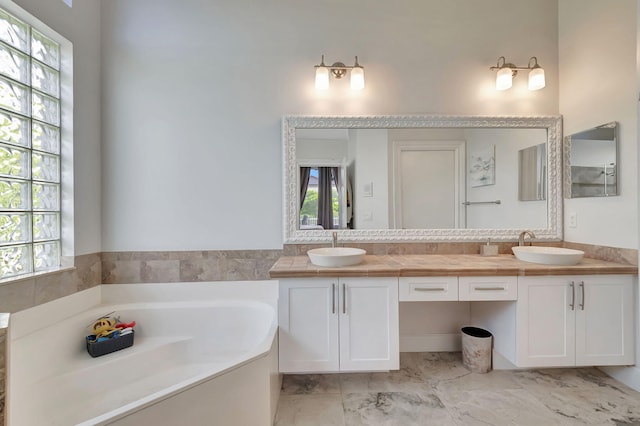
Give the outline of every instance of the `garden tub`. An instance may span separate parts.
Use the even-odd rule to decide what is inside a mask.
[[[10,317],[7,341],[8,364],[7,381],[7,418],[9,426],[52,425],[128,425],[151,424],[162,425],[237,424],[268,425],[272,423],[279,392],[280,379],[277,366],[277,281],[244,281],[199,283],[102,285],[14,314]],[[91,326],[96,319],[112,312],[124,322],[136,321],[134,343],[131,347],[95,358],[87,354],[84,337],[91,333]]]

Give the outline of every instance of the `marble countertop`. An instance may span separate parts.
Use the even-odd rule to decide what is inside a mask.
[[[269,272],[271,278],[322,277],[346,277],[369,276],[373,277],[394,276],[409,277],[414,276],[522,276],[567,275],[638,274],[638,267],[633,265],[604,261],[585,257],[577,266],[559,266],[536,264],[518,260],[514,255],[483,256],[477,255],[366,255],[360,265],[336,268],[321,267],[312,264],[307,256],[283,256],[279,258]]]

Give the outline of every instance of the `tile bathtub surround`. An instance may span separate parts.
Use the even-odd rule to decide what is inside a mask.
[[[8,282],[0,283],[0,316],[3,317],[1,313],[12,313],[32,307],[100,284],[101,274],[101,258],[100,253],[76,256],[74,263],[76,268],[63,271],[44,274]],[[6,368],[5,361],[6,343],[5,345],[6,331],[0,318],[0,425],[4,424],[4,405]]]
[[[155,252],[102,252],[102,284],[130,283],[185,282],[210,281],[259,280],[270,280],[268,272],[275,262],[282,254],[282,250],[227,250],[223,251],[177,251]]]
[[[7,282],[0,284],[0,312],[12,313],[32,307],[100,284],[101,274],[101,258],[100,253],[76,256],[74,268],[62,271],[43,274]]]
[[[312,375],[284,375],[275,426],[322,425],[415,425],[419,424],[460,425],[480,424],[487,425],[529,424],[534,425],[625,425],[640,424],[640,393],[630,389],[594,368],[502,371],[495,371],[485,374],[475,374],[464,368],[460,353],[401,353],[401,370],[385,373],[359,373]]]

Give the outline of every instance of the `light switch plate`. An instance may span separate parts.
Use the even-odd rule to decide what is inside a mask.
[[[370,183],[366,183],[363,185],[362,196],[365,197],[373,197],[373,182],[368,182]]]

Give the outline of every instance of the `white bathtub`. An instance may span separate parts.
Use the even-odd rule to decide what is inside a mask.
[[[235,282],[115,285],[104,285],[11,315],[8,334],[7,417],[9,426],[52,425],[141,425],[271,425],[280,387],[277,363],[277,281],[272,281]],[[84,336],[91,333],[89,327],[95,319],[113,311],[125,322],[136,321],[134,347],[91,359],[85,348]]]

